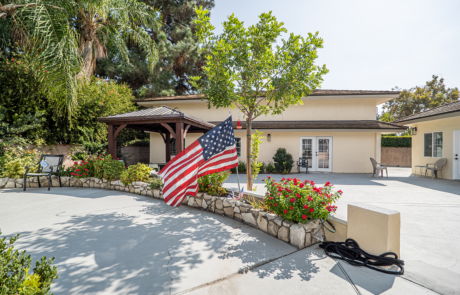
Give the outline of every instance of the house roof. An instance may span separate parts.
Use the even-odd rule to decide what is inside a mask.
[[[323,120],[319,121],[253,121],[252,126],[253,129],[324,129],[339,129],[346,130],[344,129],[367,130],[392,130],[395,132],[403,132],[408,128],[400,125],[385,122],[370,120]],[[246,122],[242,120],[241,124],[243,128],[246,128]],[[237,125],[237,121],[233,121],[233,126],[236,130]],[[221,122],[210,122],[216,125]]]
[[[397,124],[410,121],[427,119],[436,116],[444,115],[453,113],[458,112],[458,115],[460,115],[460,100],[454,102],[442,105],[426,111],[410,115],[393,121],[393,123],[397,123]]]
[[[311,96],[333,96],[338,95],[336,96],[357,95],[398,95],[401,91],[395,91],[373,90],[338,90],[316,89],[318,90],[313,90]],[[172,96],[166,97],[158,97],[135,100],[138,102],[159,101],[184,100],[201,100],[204,96],[204,94],[195,94],[191,95]]]
[[[161,107],[150,108],[132,112],[120,114],[99,118],[99,121],[105,123],[112,125],[120,124],[139,125],[146,125],[166,123],[172,123],[181,122],[192,125],[191,130],[198,129],[209,130],[215,127],[215,125],[184,113],[176,109],[171,108],[167,106],[159,106]]]

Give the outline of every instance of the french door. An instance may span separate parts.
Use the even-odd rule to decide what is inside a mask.
[[[453,179],[460,180],[460,130],[454,130],[453,139]]]
[[[332,137],[300,137],[300,153],[299,157],[306,157],[308,160],[309,171],[328,172],[332,172]],[[301,168],[301,171],[305,171],[305,168]]]

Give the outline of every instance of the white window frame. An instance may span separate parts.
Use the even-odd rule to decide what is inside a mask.
[[[443,151],[444,145],[444,136],[443,131],[434,131],[432,132],[426,132],[424,133],[423,144],[423,157],[426,158],[442,158],[444,154],[444,149]],[[440,156],[434,157],[433,154],[435,145],[434,142],[434,133],[441,133],[442,135],[442,146],[441,151],[442,155]],[[431,134],[432,136],[432,143],[431,156],[425,156],[425,134]]]
[[[235,139],[235,144],[237,152],[238,159],[239,158],[241,158],[242,152],[242,137],[234,137]],[[239,152],[238,151],[237,139],[239,139],[240,143]]]

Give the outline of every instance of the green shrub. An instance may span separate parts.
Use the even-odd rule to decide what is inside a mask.
[[[246,163],[246,162],[240,160],[238,163],[238,167],[236,168],[232,168],[231,171],[232,173],[236,173],[236,169],[238,168],[238,172],[241,173],[246,173],[247,168]]]
[[[154,177],[156,178],[150,178],[149,180],[150,184],[150,188],[153,189],[158,190],[162,188],[163,186],[163,184],[161,178],[160,178]]]
[[[314,181],[301,181],[296,178],[282,178],[279,183],[269,176],[264,180],[267,191],[264,201],[265,205],[277,214],[287,220],[303,223],[307,223],[309,219],[315,219],[319,218],[326,220],[331,212],[335,212],[337,208],[334,204],[341,196],[343,192],[340,190],[336,192],[333,191],[330,182],[326,182],[323,187],[316,187]]]
[[[275,165],[276,171],[280,173],[284,173],[285,172],[289,173],[291,170],[294,162],[293,159],[292,155],[287,152],[285,148],[278,148],[273,158]]]
[[[6,237],[0,238],[0,294],[48,294],[52,283],[59,278],[57,267],[52,265],[54,257],[48,260],[43,256],[40,261],[36,261],[36,264],[32,274],[29,274],[32,262],[31,256],[26,254],[26,251],[19,252],[18,250],[15,250],[13,245],[19,237],[19,233],[15,236],[10,237],[8,242],[6,242]]]
[[[103,168],[102,166],[103,172],[103,178],[109,181],[120,179],[122,174],[126,169],[125,167],[125,163],[117,160],[112,160],[110,155],[109,154],[110,159],[105,161],[103,161]]]
[[[120,178],[121,182],[125,185],[129,185],[133,182],[139,181],[146,182],[149,178],[151,170],[152,170],[148,165],[139,163],[138,164],[129,166],[121,175]]]
[[[277,173],[277,171],[274,164],[272,163],[274,162],[269,162],[266,168],[266,172],[269,174]]]
[[[232,173],[228,170],[220,172],[209,174],[199,178],[198,181],[199,188],[199,192],[205,192],[211,195],[224,195],[226,194],[226,190],[222,187],[223,183],[231,174]]]
[[[412,145],[412,137],[410,136],[382,136],[381,139],[381,147],[411,147]]]
[[[27,145],[11,145],[0,142],[0,149],[2,149],[2,153],[0,153],[0,177],[6,177],[18,179],[24,176],[26,166],[30,166],[30,171],[35,173],[38,166],[32,166],[31,165],[39,164],[38,163],[40,156],[38,150],[32,149],[31,150],[27,149]]]

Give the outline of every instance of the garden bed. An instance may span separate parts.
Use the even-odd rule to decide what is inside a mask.
[[[322,241],[325,237],[325,233],[323,227],[318,219],[311,220],[307,223],[297,223],[285,220],[279,216],[265,212],[259,209],[255,209],[250,205],[229,198],[214,196],[204,193],[198,193],[197,196],[187,196],[182,205],[199,208],[243,222],[261,230],[297,248],[301,249]],[[104,179],[100,179],[93,177],[83,178],[65,177],[61,177],[62,187],[71,187],[98,188],[104,189],[122,191],[138,194],[158,199],[164,199],[160,190],[150,188],[150,184],[143,182],[134,182],[126,186],[119,180],[110,182]],[[7,188],[23,188],[24,183],[24,179],[0,178],[0,189]],[[29,187],[38,187],[38,183],[36,178],[29,178],[26,184]],[[59,178],[52,175],[51,184],[52,187],[59,187]],[[43,178],[40,182],[42,187],[48,187],[48,179]]]

